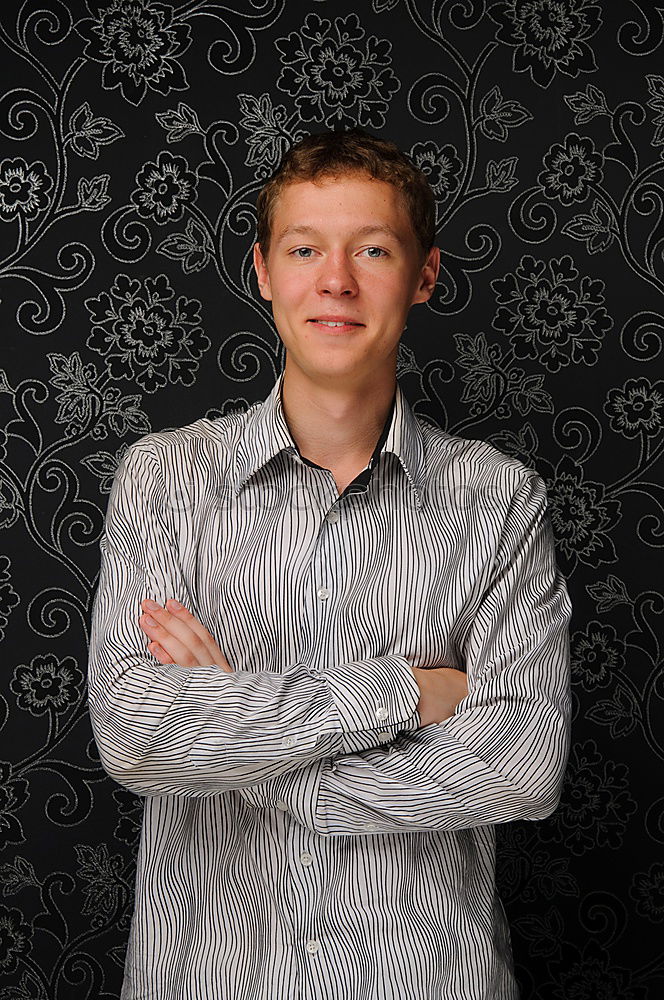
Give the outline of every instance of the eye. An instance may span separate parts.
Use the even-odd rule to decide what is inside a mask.
[[[309,259],[309,257],[300,257],[300,251],[307,251],[311,254],[311,248],[305,247],[299,247],[290,252],[292,255],[296,255],[300,259]]]
[[[387,256],[387,253],[382,248],[376,247],[367,247],[366,250],[369,251],[377,251],[381,255]],[[372,254],[370,259],[380,259],[380,257]]]

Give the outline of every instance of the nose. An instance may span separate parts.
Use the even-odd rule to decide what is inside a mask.
[[[351,266],[346,255],[342,250],[327,255],[319,270],[317,277],[317,291],[321,294],[327,294],[337,296],[352,296],[358,293],[358,285]]]

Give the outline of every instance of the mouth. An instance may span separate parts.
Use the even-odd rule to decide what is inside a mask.
[[[341,318],[337,320],[322,318],[314,318],[307,321],[309,324],[327,334],[337,335],[351,332],[364,326],[364,324],[345,318]]]

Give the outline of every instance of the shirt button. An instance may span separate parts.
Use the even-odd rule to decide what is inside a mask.
[[[382,743],[391,740],[393,734],[389,732],[379,732],[377,735],[377,739]]]
[[[376,710],[375,716],[379,721],[383,721],[388,718],[389,714],[388,709],[384,706],[379,706]]]
[[[336,523],[339,519],[340,516],[338,510],[331,510],[326,516],[326,520],[330,523]]]
[[[303,852],[300,856],[300,860],[303,866],[310,866],[313,862],[313,858],[311,854],[307,852]]]
[[[287,805],[284,801],[280,800],[278,800],[275,804],[276,808],[283,811],[287,810]]]
[[[319,948],[319,943],[316,939],[312,939],[306,942],[306,948],[307,951],[312,954],[316,952]]]
[[[296,744],[297,740],[296,736],[286,736],[282,741],[282,745],[285,747],[290,747]]]
[[[374,822],[368,822],[364,824],[364,828],[368,831],[373,831],[377,829],[377,824]]]
[[[321,600],[326,600],[330,595],[330,590],[326,587],[322,586],[318,588],[317,595]]]

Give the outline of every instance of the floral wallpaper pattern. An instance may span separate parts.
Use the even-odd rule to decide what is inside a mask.
[[[267,395],[283,365],[283,351],[251,266],[256,194],[290,145],[308,132],[357,124],[395,140],[428,175],[437,200],[437,230],[444,263],[434,297],[411,312],[399,352],[398,377],[416,412],[457,435],[484,439],[536,469],[547,482],[558,556],[572,596],[573,743],[560,808],[546,821],[499,827],[498,881],[512,929],[516,966],[524,1000],[657,1000],[664,989],[664,707],[661,564],[664,541],[664,370],[661,363],[664,326],[664,3],[635,0],[609,4],[578,0],[372,0],[361,6],[330,0],[240,0],[231,7],[214,0],[7,0],[0,13],[4,84],[0,98],[0,309],[3,337],[0,395],[0,632],[4,652],[0,697],[0,1000],[94,1000],[119,997],[143,801],[107,778],[99,763],[87,713],[85,678],[90,611],[99,568],[98,541],[114,470],[128,445],[145,433],[244,408]]]

